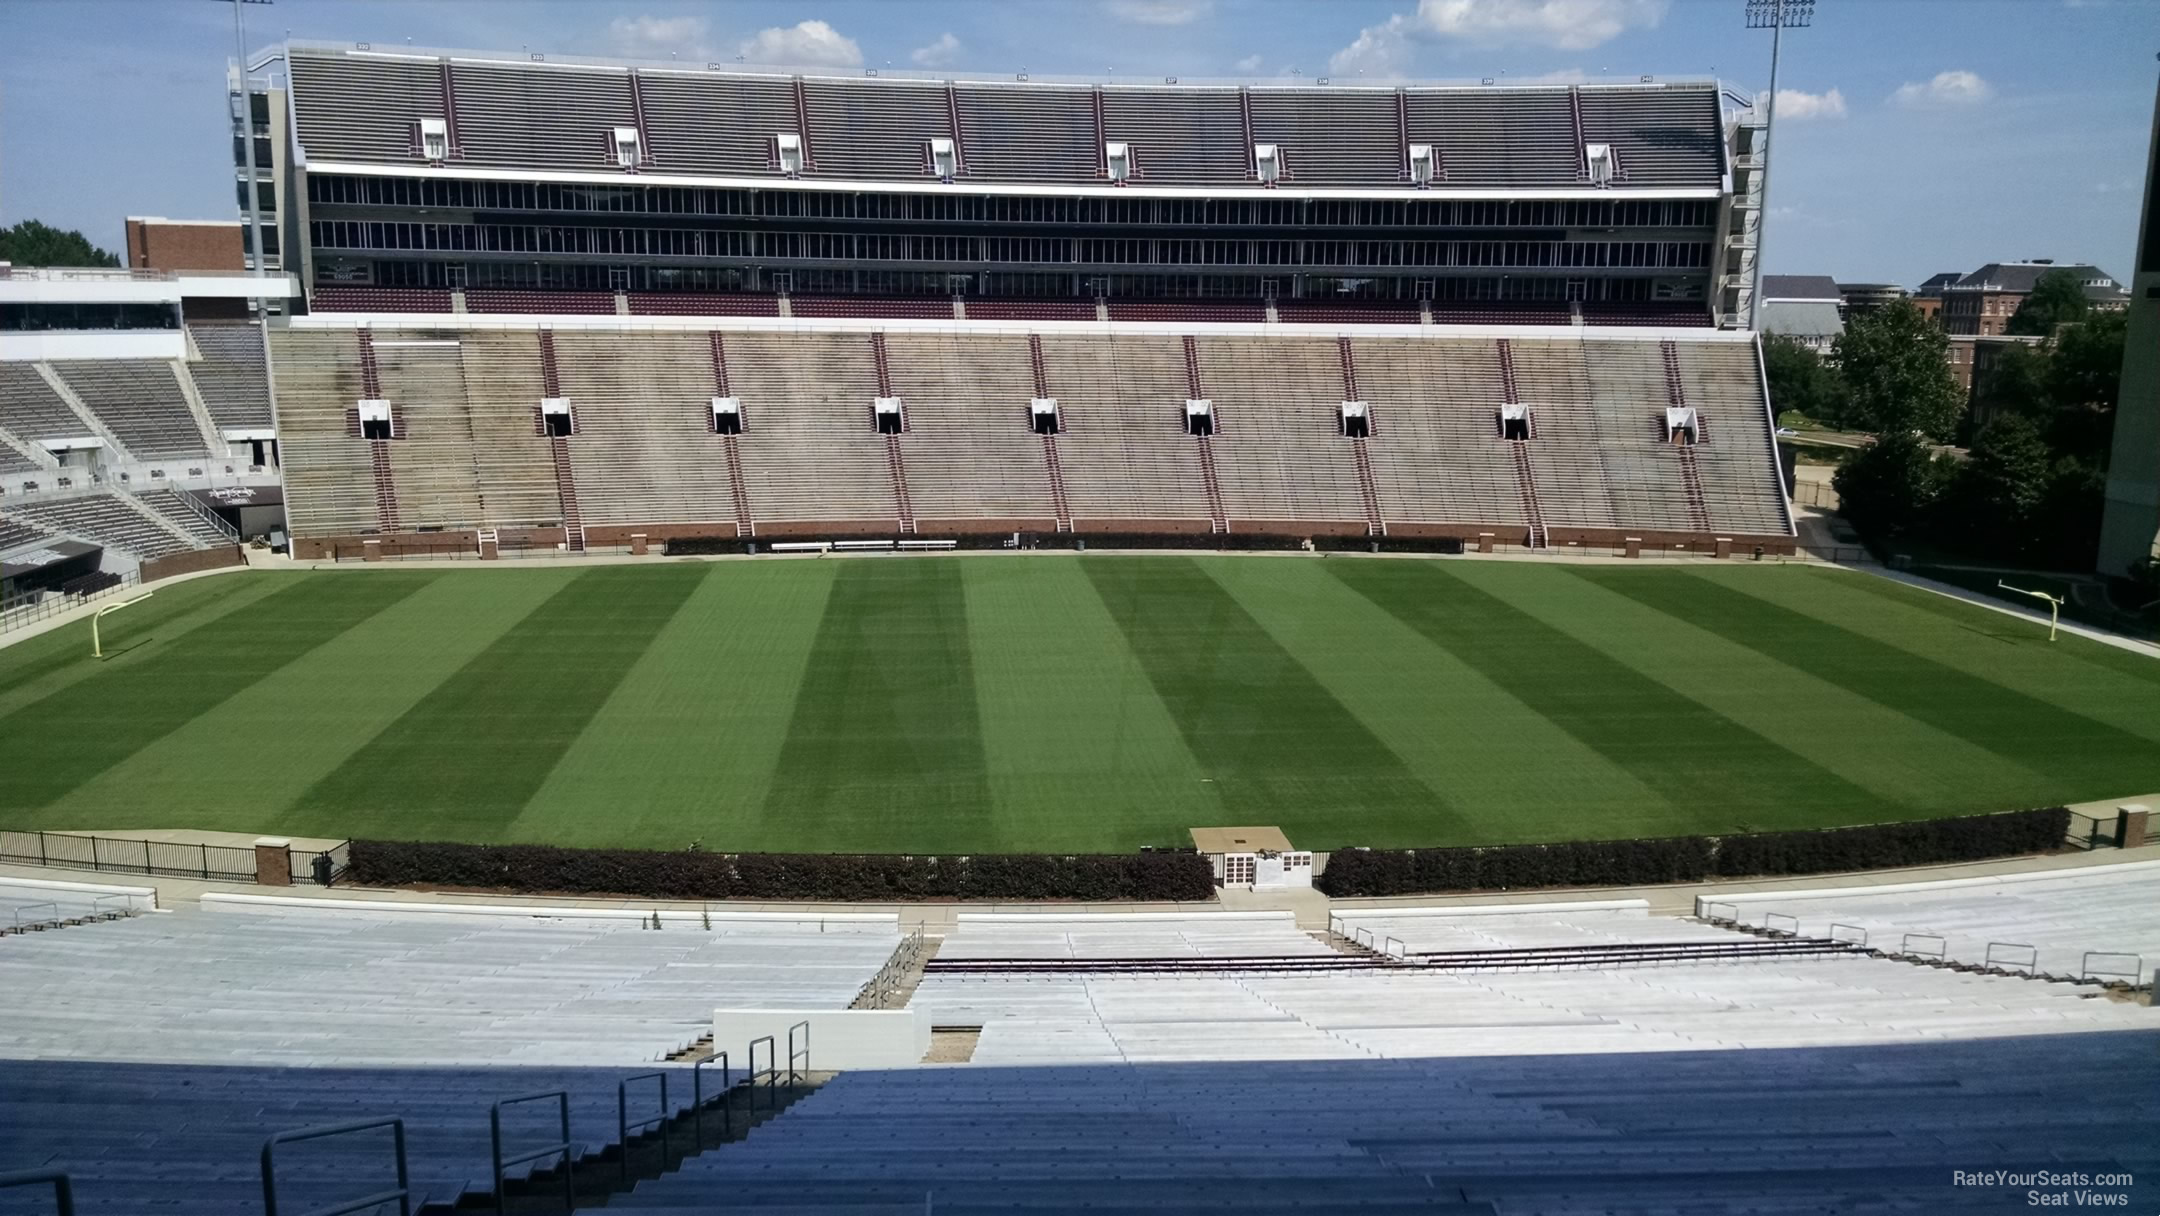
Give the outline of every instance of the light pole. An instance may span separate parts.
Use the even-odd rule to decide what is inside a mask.
[[[99,624],[105,615],[151,598],[154,592],[147,592],[135,598],[101,607],[93,614],[93,658],[103,659]]]
[[[1758,329],[1764,268],[1765,233],[1768,215],[1768,181],[1774,122],[1782,32],[1783,28],[1804,28],[1811,24],[1815,0],[1746,0],[1746,22],[1749,29],[1770,28],[1773,38],[1768,104],[1766,108],[1763,145],[1757,149],[1761,162],[1756,256],[1750,291],[1749,329]]]
[[[2041,591],[2016,588],[1998,580],[1998,588],[2046,601],[2050,606],[2050,628],[2048,639],[2051,643],[2057,640],[2057,626],[2059,618],[2059,609],[2067,600]]]

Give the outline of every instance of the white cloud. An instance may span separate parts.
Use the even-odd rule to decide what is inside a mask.
[[[1233,65],[1238,74],[1250,74],[1258,71],[1264,63],[1263,55],[1253,54],[1239,60]]]
[[[1415,44],[1451,42],[1486,49],[1521,45],[1562,50],[1586,50],[1602,45],[1631,29],[1656,26],[1669,8],[1669,0],[1420,0],[1414,13],[1396,13],[1383,23],[1363,29],[1356,40],[1330,58],[1330,71],[1338,74],[1395,75],[1407,68]]]
[[[647,14],[631,18],[616,18],[609,26],[609,39],[619,52],[628,56],[660,58],[674,52],[690,58],[702,59],[708,57],[707,22],[703,18],[692,16],[662,18]]]
[[[962,51],[962,45],[955,35],[948,31],[943,33],[934,41],[911,52],[910,58],[915,64],[928,67],[936,67],[949,65],[957,61]]]
[[[1942,71],[1926,83],[1908,82],[1895,91],[1892,99],[1901,105],[1925,107],[1975,105],[1988,100],[1993,94],[1992,86],[1975,73],[1965,70]]]
[[[740,44],[740,54],[748,63],[781,66],[812,66],[859,67],[864,60],[859,45],[822,20],[806,20],[792,27],[774,27],[765,29]]]
[[[1833,88],[1823,93],[1809,93],[1804,91],[1780,89],[1776,97],[1776,112],[1778,117],[1798,121],[1847,117],[1847,107],[1840,90]]]
[[[1143,25],[1170,26],[1190,24],[1211,14],[1214,0],[1106,0],[1104,7],[1117,20]]]

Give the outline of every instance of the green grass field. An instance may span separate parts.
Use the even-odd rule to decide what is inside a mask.
[[[108,830],[177,827],[300,834],[741,850],[1110,850],[1179,842],[1193,825],[1276,824],[1304,847],[1425,845],[1613,837],[1870,822],[2119,796],[2160,788],[2160,662],[2072,637],[2050,646],[2033,625],[1864,574],[1753,565],[1628,566],[1265,556],[1123,557],[1044,555],[237,574],[176,584],[105,622],[107,661],[91,661],[87,624],[0,649],[0,826]]]

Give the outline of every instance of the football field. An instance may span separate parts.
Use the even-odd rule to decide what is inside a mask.
[[[112,831],[172,827],[331,836],[780,851],[1110,851],[1183,842],[1193,825],[1280,825],[1300,847],[1429,845],[1623,837],[1874,822],[2120,796],[2160,788],[2160,662],[2068,635],[2051,646],[2042,627],[1856,572],[1754,564],[1629,565],[1289,556],[999,555],[249,572],[173,584],[104,622],[108,660],[92,661],[86,623],[0,649],[0,826]]]

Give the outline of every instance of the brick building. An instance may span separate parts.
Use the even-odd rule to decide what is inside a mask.
[[[242,225],[236,221],[172,220],[161,217],[128,217],[125,222],[126,264],[128,268],[170,271],[244,271],[246,267]]]
[[[1954,336],[1994,337],[2003,334],[2012,315],[2032,291],[2041,274],[2061,269],[2079,276],[2089,303],[2097,309],[2120,309],[2127,304],[2128,294],[2121,284],[2097,268],[2086,264],[2057,264],[2048,259],[2023,262],[1990,263],[1945,286],[1942,291],[1941,320],[1945,331]]]

